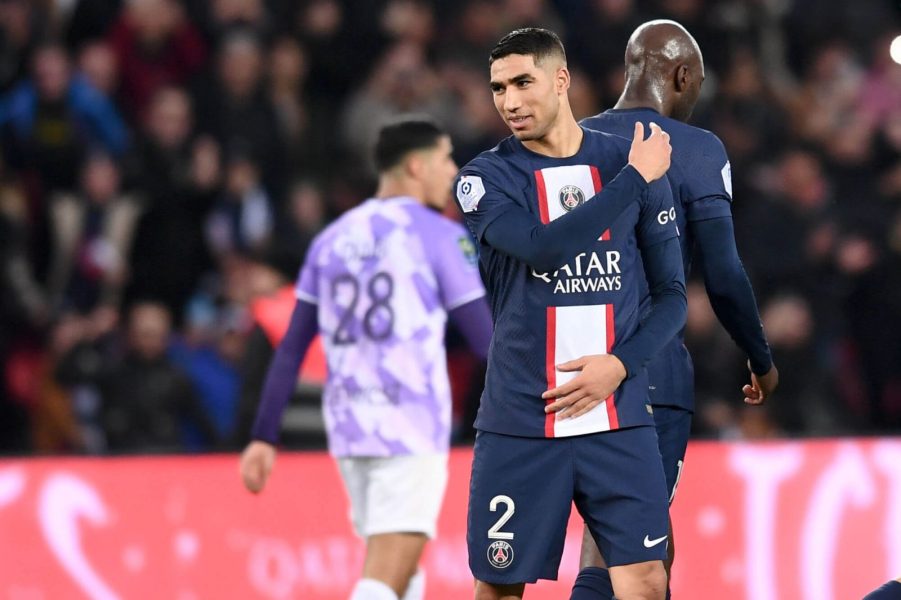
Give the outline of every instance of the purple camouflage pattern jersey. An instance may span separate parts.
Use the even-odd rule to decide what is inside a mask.
[[[296,286],[297,298],[318,306],[318,320],[328,366],[328,376],[323,396],[323,411],[331,453],[337,457],[360,456],[380,457],[448,451],[450,435],[451,401],[444,342],[447,312],[485,295],[478,271],[475,247],[464,228],[413,199],[403,198],[370,199],[345,214],[314,239]]]

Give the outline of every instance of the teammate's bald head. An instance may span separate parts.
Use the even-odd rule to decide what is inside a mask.
[[[653,20],[640,25],[631,36],[626,47],[625,58],[627,88],[632,84],[649,89],[672,109],[672,117],[681,120],[687,119],[696,101],[704,75],[703,57],[695,39],[681,24],[670,20]]]
[[[684,27],[675,21],[667,20],[653,20],[640,25],[631,35],[626,48],[625,60],[628,76],[633,69],[639,73],[662,69],[668,72],[671,68],[680,64],[696,63],[703,70],[703,61],[700,49],[696,41]]]

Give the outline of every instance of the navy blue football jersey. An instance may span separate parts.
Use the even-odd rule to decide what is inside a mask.
[[[583,120],[580,124],[591,129],[618,135],[631,135],[636,122],[641,121],[647,130],[650,122],[655,122],[669,135],[672,148],[671,163],[667,176],[675,203],[676,222],[679,228],[684,270],[687,279],[690,270],[694,239],[691,223],[714,218],[731,217],[732,186],[730,165],[723,143],[713,133],[664,116],[649,108],[612,109]],[[683,331],[678,334],[648,365],[651,404],[655,405],[676,406],[690,411],[694,409],[694,393],[693,368],[689,354],[683,343]],[[650,309],[650,298],[645,294],[642,303],[642,316]]]
[[[671,165],[667,173],[673,196],[682,249],[684,271],[687,279],[690,270],[693,239],[688,222],[731,216],[732,189],[730,164],[724,146],[717,136],[711,132],[664,116],[649,108],[612,109],[581,121],[582,126],[595,130],[617,135],[631,137],[636,122],[642,122],[647,131],[650,122],[655,122],[669,135],[672,148]]]
[[[484,234],[491,224],[513,206],[533,214],[536,223],[549,223],[587,203],[628,164],[629,140],[583,128],[584,136],[580,150],[570,158],[552,158],[532,152],[513,136],[468,163],[461,171],[456,182],[456,196],[466,223],[480,245],[480,259],[495,323],[484,390],[475,425],[478,430],[529,437],[564,437],[653,423],[648,404],[647,376],[644,369],[625,381],[611,397],[590,412],[575,419],[559,419],[544,413],[545,402],[540,394],[578,375],[557,370],[556,365],[585,355],[611,353],[639,327],[639,304],[646,289],[640,250],[677,236],[671,190],[665,181],[656,181],[606,229],[597,233],[598,238],[553,271],[537,269],[487,243]]]

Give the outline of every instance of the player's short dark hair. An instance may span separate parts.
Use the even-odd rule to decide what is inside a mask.
[[[445,131],[430,118],[422,115],[413,115],[403,117],[385,124],[379,131],[378,138],[374,148],[374,162],[379,173],[383,173],[397,166],[407,154],[413,151],[427,149],[435,147],[442,136],[446,135]]]
[[[566,60],[565,50],[562,42],[557,34],[550,30],[541,28],[529,27],[514,30],[503,37],[490,52],[489,65],[499,59],[515,54],[532,56],[537,65],[547,58],[556,55]]]

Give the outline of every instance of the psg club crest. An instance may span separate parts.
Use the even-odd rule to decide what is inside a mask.
[[[566,185],[561,188],[559,195],[559,200],[562,206],[566,211],[570,211],[576,208],[585,202],[585,196],[583,192],[579,187],[572,185]]]
[[[492,543],[488,548],[487,555],[489,562],[492,566],[499,569],[503,569],[507,567],[512,563],[514,556],[512,547],[507,541],[499,540]]]

